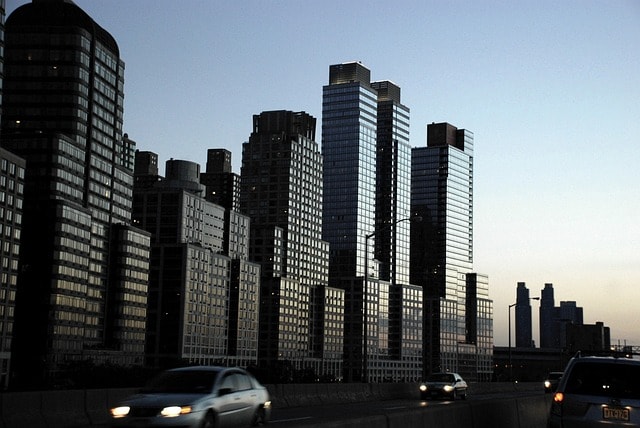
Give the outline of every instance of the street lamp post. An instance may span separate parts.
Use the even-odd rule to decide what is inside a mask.
[[[509,376],[509,381],[512,382],[512,354],[511,335],[512,337],[511,328],[511,308],[517,305],[517,301],[516,303],[510,304],[508,308],[508,354]],[[529,297],[528,300],[540,300],[540,297]]]
[[[369,331],[368,324],[368,283],[369,279],[368,252],[368,245],[369,239],[375,236],[379,232],[405,221],[414,221],[418,222],[422,221],[422,216],[411,216],[413,217],[404,218],[388,224],[384,227],[380,229],[374,229],[374,231],[369,234],[365,235],[365,256],[362,297],[363,301],[363,331],[362,378],[362,382],[368,382],[368,335]]]

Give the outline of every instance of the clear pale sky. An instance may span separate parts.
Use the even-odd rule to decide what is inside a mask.
[[[234,172],[240,173],[241,145],[252,132],[252,115],[269,110],[305,111],[318,119],[317,138],[320,143],[322,91],[331,64],[359,60],[371,70],[372,80],[391,80],[402,88],[402,102],[411,109],[411,145],[425,146],[427,123],[447,122],[475,133],[474,184],[474,270],[489,275],[491,298],[494,302],[495,345],[507,346],[508,306],[515,302],[516,282],[525,281],[533,297],[538,295],[546,282],[554,283],[556,301],[576,301],[584,310],[584,323],[602,321],[611,328],[612,341],[640,345],[640,0],[445,1],[227,0],[78,0],[74,1],[116,38],[125,64],[125,131],[137,144],[137,149],[158,152],[162,173],[167,159],[185,159],[205,165],[207,148],[226,148],[233,153]],[[534,339],[538,345],[538,303],[533,301]],[[27,0],[7,0],[7,15]]]

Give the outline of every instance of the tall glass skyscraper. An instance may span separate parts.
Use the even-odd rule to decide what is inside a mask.
[[[466,130],[458,129],[447,123],[434,123],[427,126],[427,147],[412,148],[412,211],[423,218],[422,222],[411,224],[411,282],[422,286],[424,291],[424,345],[425,374],[437,371],[458,371],[474,380],[476,375],[476,344],[469,343],[466,331],[466,319],[477,314],[467,314],[466,275],[472,272],[473,252],[473,134]]]
[[[2,146],[26,159],[25,188],[22,243],[16,303],[16,319],[13,357],[16,381],[27,386],[55,382],[56,371],[75,361],[108,359],[114,363],[133,364],[138,363],[143,352],[150,238],[146,233],[131,227],[134,147],[122,134],[124,68],[115,39],[70,0],[36,1],[19,7],[6,19],[5,70],[2,124]]]
[[[390,81],[371,82],[369,69],[357,61],[329,66],[329,84],[323,87],[322,145],[324,160],[324,192],[323,236],[330,244],[330,284],[345,290],[347,302],[345,317],[345,380],[352,381],[406,380],[419,375],[419,341],[411,340],[421,317],[420,309],[421,289],[409,285],[409,259],[410,177],[409,109],[401,103],[399,87]]]

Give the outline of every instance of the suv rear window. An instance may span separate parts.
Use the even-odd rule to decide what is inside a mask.
[[[636,364],[625,364],[624,361],[600,362],[577,362],[572,369],[564,392],[578,394],[604,396],[616,398],[640,398],[640,365]]]

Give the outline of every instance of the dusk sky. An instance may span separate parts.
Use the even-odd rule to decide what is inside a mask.
[[[322,86],[328,84],[329,65],[358,60],[371,70],[372,80],[391,80],[402,88],[402,103],[411,109],[411,146],[426,146],[426,124],[441,121],[474,132],[474,271],[489,275],[490,297],[494,303],[494,339],[497,346],[507,346],[508,306],[515,302],[517,281],[525,282],[532,296],[538,296],[545,283],[553,283],[556,301],[574,301],[583,308],[586,325],[601,321],[610,327],[612,340],[640,346],[640,0],[447,1],[241,0],[78,0],[74,1],[117,40],[125,67],[125,131],[141,150],[158,153],[163,175],[165,162],[170,158],[194,161],[205,167],[207,148],[224,148],[232,151],[234,172],[240,174],[241,146],[252,132],[252,115],[269,110],[304,111],[317,118],[317,141],[321,142]],[[534,339],[538,343],[538,302],[532,300]],[[6,0],[7,15],[27,0]]]

